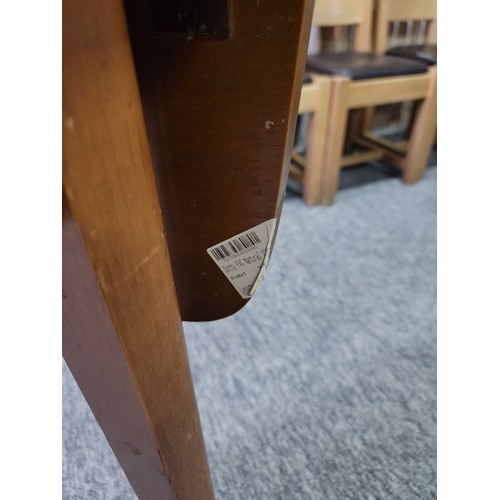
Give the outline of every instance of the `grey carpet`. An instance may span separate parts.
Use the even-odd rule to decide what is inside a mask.
[[[436,497],[436,170],[431,168],[421,182],[408,188],[395,178],[340,192],[334,207],[305,207],[299,199],[290,196],[285,205],[276,244],[264,283],[247,306],[236,315],[214,323],[184,324],[207,448],[217,500],[286,499],[430,499]],[[126,499],[135,497],[69,373],[64,366],[63,489],[64,499]]]

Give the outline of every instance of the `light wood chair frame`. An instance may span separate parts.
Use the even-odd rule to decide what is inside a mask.
[[[415,44],[437,44],[437,0],[376,0],[373,23],[373,42],[375,54],[383,54],[393,46]],[[411,130],[415,116],[415,107],[413,102],[405,102],[400,107],[400,121],[402,129],[408,126]],[[371,138],[370,126],[374,109],[370,108],[365,116],[365,135]],[[407,141],[401,141],[396,145],[402,152],[406,151]],[[414,25],[419,22],[417,41],[413,37]],[[402,25],[404,29],[404,38],[400,33]],[[434,134],[434,144],[436,141],[436,134]],[[391,23],[393,28],[391,33]]]
[[[304,156],[295,151],[292,154],[292,160],[302,168],[298,168],[293,162],[290,167],[290,177],[303,186],[303,199],[306,204],[313,205],[321,203],[322,197],[323,166],[328,130],[328,117],[330,100],[331,86],[329,78],[315,74],[312,83],[303,84],[298,113],[303,114],[310,113],[311,118],[309,123],[307,135],[307,149]]]
[[[379,54],[384,54],[391,46],[391,38],[389,34],[390,23],[415,22],[427,22],[425,29],[424,43],[432,44],[436,43],[437,23],[436,0],[377,0],[374,12],[374,51]]]
[[[341,168],[386,157],[402,168],[402,179],[405,184],[417,183],[425,171],[435,132],[436,114],[436,88],[437,72],[435,68],[431,68],[425,73],[393,77],[376,78],[355,81],[343,76],[330,76],[331,90],[327,130],[328,134],[326,143],[322,182],[322,203],[329,205],[333,203],[338,186]],[[413,128],[405,148],[363,133],[359,138],[358,143],[369,151],[344,157],[343,152],[346,135],[348,116],[350,110],[407,101],[418,100]],[[373,4],[371,0],[348,1],[332,0],[317,0],[313,17],[313,25],[324,27],[347,25],[354,26],[353,48],[357,51],[367,51],[371,50]]]

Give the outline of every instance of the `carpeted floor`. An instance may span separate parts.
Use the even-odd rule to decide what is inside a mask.
[[[395,178],[339,192],[335,206],[307,208],[297,197],[289,196],[284,208],[276,245],[264,282],[250,303],[235,316],[213,323],[185,323],[185,331],[217,500],[398,499],[430,499],[436,497],[436,170],[431,168],[421,182],[409,188]],[[63,366],[63,497],[67,499],[127,499],[135,497],[68,370]]]

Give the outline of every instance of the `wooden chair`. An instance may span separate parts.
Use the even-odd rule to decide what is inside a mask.
[[[437,65],[437,61],[436,26],[437,28],[436,0],[377,0],[374,19],[374,50],[379,54],[383,54],[415,60],[431,66]],[[404,102],[393,110],[395,115],[399,117],[399,129],[402,133],[407,135],[413,124],[415,117],[415,106],[413,102]],[[399,144],[404,146],[407,141],[403,141]]]
[[[327,135],[328,115],[331,86],[328,78],[321,76],[310,77],[306,74],[302,88],[298,113],[304,115],[309,113],[310,117],[307,128],[307,135],[305,156],[296,151],[292,151],[292,161],[289,176],[303,186],[303,199],[306,204],[313,205],[321,203],[322,195],[322,183],[323,167]]]
[[[430,65],[437,65],[436,24],[436,0],[377,0],[374,21],[374,49],[376,53],[408,58],[420,61]]]
[[[435,130],[436,96],[436,71],[421,63],[400,58],[378,55],[370,52],[372,33],[371,29],[373,5],[371,0],[316,0],[312,25],[321,26],[324,39],[331,39],[331,28],[338,26],[351,26],[352,51],[339,53],[324,52],[308,57],[307,68],[313,74],[328,75],[332,86],[329,109],[328,136],[323,174],[323,204],[333,204],[341,168],[360,163],[386,157],[402,168],[402,181],[409,184],[419,181],[425,170]],[[398,102],[419,100],[414,126],[405,149],[399,147],[386,140],[372,136],[360,127],[356,141],[363,150],[347,157],[344,152],[348,115],[350,110]]]
[[[65,360],[140,500],[212,500],[213,492],[182,327],[182,320],[199,321],[218,319],[233,313],[248,303],[226,277],[207,250],[225,240],[271,219],[278,223],[285,190],[313,8],[310,0],[283,0],[276,2],[231,2],[231,17],[227,2],[201,3],[195,13],[191,2],[181,4],[180,11],[168,11],[175,3],[129,0],[89,1],[67,0],[63,4],[63,325],[62,348]],[[268,231],[264,255],[270,254],[276,232]]]

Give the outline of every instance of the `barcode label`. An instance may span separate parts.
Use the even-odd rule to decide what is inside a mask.
[[[243,298],[250,298],[263,277],[270,255],[270,249],[276,225],[276,219],[271,219],[215,245],[206,250],[210,256]]]
[[[236,256],[238,256],[259,244],[261,240],[254,230],[247,233],[231,240],[214,248],[210,249],[210,252],[217,261],[230,258]]]

